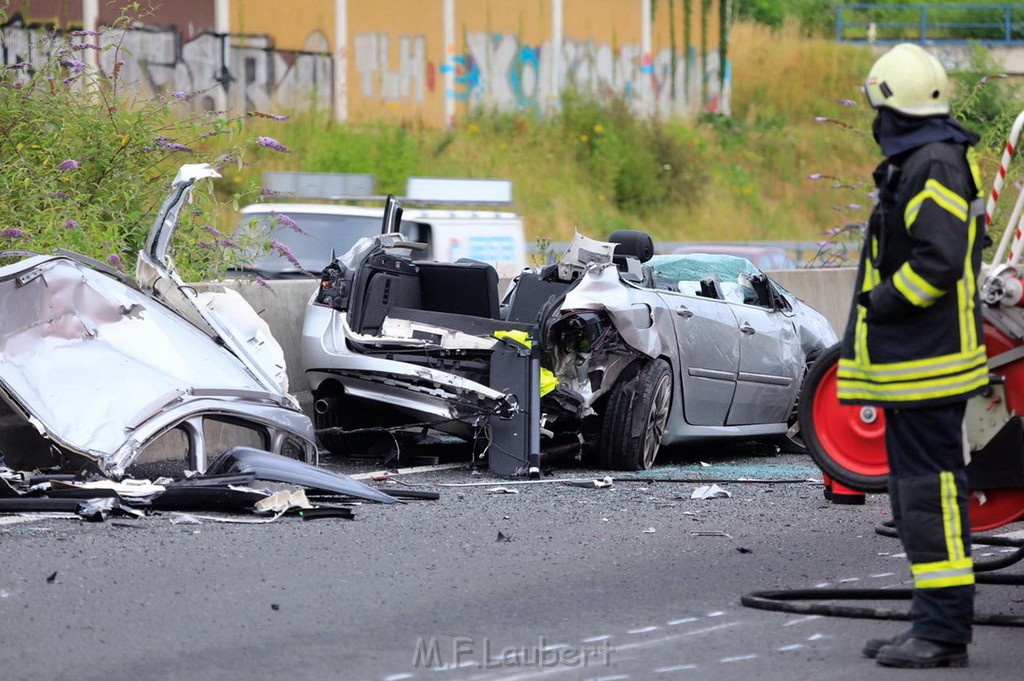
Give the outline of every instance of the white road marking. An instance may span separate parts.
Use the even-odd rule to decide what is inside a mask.
[[[777,649],[778,651],[783,652],[800,649],[805,647],[804,644],[793,644],[789,645],[783,646]]]
[[[644,627],[627,631],[628,634],[639,634],[652,632],[661,629],[657,626],[648,626]]]
[[[718,661],[721,663],[729,663],[748,660],[757,658],[759,656],[756,654],[750,654],[746,655],[730,657],[723,658]]]
[[[406,679],[414,678],[414,674],[408,673],[401,673],[384,677],[381,681],[402,681]]]
[[[710,618],[713,617],[719,617],[724,615],[726,613],[723,611],[715,611],[707,614],[706,616]]]
[[[590,643],[603,641],[611,639],[613,637],[610,635],[598,635],[600,636],[595,636],[587,638],[582,640],[583,643]]]
[[[828,636],[818,633],[814,634],[807,638],[808,641],[812,641],[823,640],[829,638]]]
[[[667,624],[669,626],[676,626],[682,624],[689,623],[697,621],[698,617],[688,617],[680,619],[668,621]]]
[[[697,668],[697,665],[691,664],[683,664],[685,665],[680,665],[665,667],[658,668],[652,671],[655,673],[661,674],[662,673],[669,673],[677,671],[691,670]]]
[[[840,583],[847,583],[860,581],[860,577],[853,577],[851,578],[844,578],[839,580]]]
[[[892,577],[895,573],[890,572],[886,572],[884,573],[873,574],[868,577],[875,579],[880,578]]]
[[[782,626],[787,627],[792,626],[804,623],[821,618],[821,615],[811,615],[809,616],[803,617],[786,623]]]

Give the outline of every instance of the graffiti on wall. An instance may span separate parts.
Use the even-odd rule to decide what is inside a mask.
[[[717,52],[709,54],[706,72],[698,59],[676,55],[676,69],[672,68],[672,52],[666,49],[644,56],[639,45],[627,44],[617,48],[592,41],[563,41],[561,59],[555,61],[553,43],[549,41],[537,46],[522,43],[516,36],[488,33],[468,33],[465,37],[466,50],[438,68],[426,58],[426,36],[399,36],[398,64],[393,64],[388,33],[364,33],[355,35],[355,66],[359,76],[359,89],[364,98],[423,105],[426,94],[436,90],[436,74],[451,75],[453,85],[444,95],[461,103],[504,109],[544,111],[557,104],[559,93],[553,91],[552,69],[559,68],[558,83],[596,94],[614,94],[638,104],[644,87],[649,87],[655,113],[665,116],[697,108],[704,93],[708,94],[707,107],[716,108],[722,96],[720,63]]]
[[[650,113],[662,117],[728,107],[729,65],[722,71],[717,52],[710,53],[704,65],[697,55],[675,55],[676,69],[672,68],[673,53],[666,49],[644,56],[639,45],[627,43],[616,47],[594,41],[564,40],[558,60],[551,42],[530,46],[513,35],[478,32],[464,35],[465,50],[440,66],[429,60],[426,35],[355,34],[351,58],[358,80],[349,87],[371,103],[422,106],[439,87],[444,76],[451,74],[451,85],[442,96],[468,106],[544,112],[557,107],[560,93],[553,90],[555,82],[601,96],[618,95],[637,107],[647,101]],[[268,110],[274,107],[332,109],[334,62],[327,51],[290,52],[273,49],[271,37],[202,33],[184,43],[175,28],[122,30],[104,30],[99,37],[100,46],[112,46],[100,52],[100,66],[110,73],[115,61],[123,61],[122,77],[157,96],[183,91],[194,95],[193,105],[210,110]],[[67,35],[56,40],[44,30],[11,23],[1,28],[3,65],[44,62],[51,51],[68,41],[87,42],[94,38]],[[320,34],[311,44],[328,44]]]
[[[100,46],[99,66],[111,74],[116,61],[123,62],[120,73],[121,82],[137,83],[150,95],[168,95],[174,92],[191,93],[196,106],[210,110],[241,108],[245,110],[267,110],[276,105],[307,107],[314,105],[329,111],[332,105],[333,61],[328,53],[274,51],[267,36],[237,36],[208,33],[201,33],[188,42],[181,42],[178,31],[172,29],[103,30],[97,38],[81,36],[54,36],[43,29],[27,28],[17,23],[1,27],[3,65],[45,63],[53,52],[71,44],[97,41]]]
[[[549,41],[539,46],[524,45],[514,36],[471,32],[466,37],[466,52],[457,55],[441,71],[453,73],[454,88],[445,95],[467,104],[506,109],[512,108],[544,111],[557,103],[559,93],[553,92],[554,82],[599,95],[617,95],[638,106],[647,87],[655,114],[666,116],[699,109],[704,91],[709,95],[705,106],[717,107],[722,95],[720,66],[717,52],[709,54],[706,67],[697,59],[676,56],[676,70],[672,70],[672,52],[667,49],[645,56],[638,44],[624,44],[617,48],[593,41],[563,41],[560,59],[554,60],[554,45]],[[558,79],[552,77],[554,68],[559,68]]]

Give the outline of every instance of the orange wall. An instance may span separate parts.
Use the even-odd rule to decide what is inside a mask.
[[[287,51],[310,49],[309,43],[319,44],[316,34],[321,34],[333,49],[334,0],[293,0],[283,2],[279,0],[233,0],[230,4],[230,30],[231,34],[271,35],[275,49]]]

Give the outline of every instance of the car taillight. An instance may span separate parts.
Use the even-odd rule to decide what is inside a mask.
[[[317,297],[315,303],[327,306],[340,311],[346,311],[351,291],[352,273],[347,268],[343,268],[337,262],[333,262],[323,270]]]

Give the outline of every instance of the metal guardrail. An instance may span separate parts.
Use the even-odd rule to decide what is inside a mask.
[[[964,44],[974,41],[989,44],[1005,45],[1024,44],[1024,4],[990,5],[941,4],[893,5],[865,4],[841,4],[836,7],[836,40],[844,42],[879,44],[890,44],[907,41],[934,44]]]
[[[733,243],[738,246],[770,247],[783,248],[799,268],[804,268],[813,261],[822,249],[821,242],[815,241],[748,241]],[[846,254],[844,265],[855,266],[860,253],[861,241],[836,242],[828,250],[833,253],[839,250]],[[701,242],[693,241],[678,241],[674,242],[660,241],[655,241],[655,254],[671,254],[677,248],[685,246],[699,246]],[[562,254],[569,245],[569,242],[552,242],[544,249],[555,258]],[[530,257],[540,253],[541,249],[536,242],[529,242],[527,249]],[[838,266],[835,262],[830,266]]]

